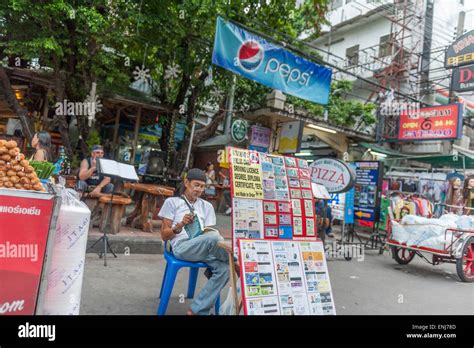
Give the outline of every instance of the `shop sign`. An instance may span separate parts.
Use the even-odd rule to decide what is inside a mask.
[[[31,315],[35,314],[36,305],[50,225],[54,201],[52,196],[48,199],[36,199],[29,197],[22,197],[0,194],[0,225],[3,229],[0,238],[0,315]]]
[[[403,111],[400,115],[398,136],[398,140],[411,141],[437,140],[458,139],[462,134],[462,104],[449,104],[451,105],[435,106],[436,107],[421,108],[415,111]]]
[[[271,134],[271,129],[269,128],[258,126],[252,126],[251,129],[251,133],[250,144],[254,146],[265,147],[269,148],[268,147],[270,146]]]
[[[234,141],[238,143],[242,142],[246,139],[248,127],[247,129],[247,122],[241,119],[234,119],[231,125],[231,136]]]
[[[445,59],[445,69],[453,68],[468,65],[474,63],[474,30],[473,30],[463,35],[456,40],[452,45],[447,48]]]
[[[324,185],[329,193],[336,193],[345,192],[352,188],[354,184],[355,175],[347,164],[339,160],[331,158],[325,158],[314,161],[311,165],[311,182]]]
[[[474,91],[474,65],[454,69],[453,72],[452,87],[454,91],[461,92]]]
[[[383,174],[381,164],[380,162],[360,161],[362,162],[355,162],[356,174],[354,206],[354,218],[359,226],[373,228],[379,217],[379,210],[380,192]]]
[[[328,103],[332,74],[332,70],[295,55],[282,47],[277,46],[254,34],[245,30],[221,17],[217,17],[216,33],[212,58],[212,63],[232,72],[240,75],[269,87],[300,98],[324,105]]]

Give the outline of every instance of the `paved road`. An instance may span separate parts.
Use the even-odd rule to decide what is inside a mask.
[[[454,264],[432,266],[419,259],[406,266],[397,265],[387,252],[381,256],[373,251],[367,251],[363,261],[328,260],[328,267],[336,306],[337,314],[381,314],[422,314],[435,315],[474,314],[474,283],[461,283],[457,278]],[[159,302],[158,295],[165,264],[162,255],[121,255],[116,259],[109,258],[107,267],[103,267],[103,261],[93,254],[87,254],[81,308],[81,314],[97,314],[154,315]],[[187,270],[183,270],[178,277],[174,293],[169,305],[167,314],[184,314],[190,303],[190,299],[183,303],[179,303],[179,294],[186,294],[187,278]],[[197,288],[206,280],[201,272]]]

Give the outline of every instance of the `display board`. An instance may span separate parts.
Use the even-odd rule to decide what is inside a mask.
[[[380,204],[379,205],[383,175],[382,170],[381,163],[374,161],[362,161],[360,162],[355,162],[356,172],[355,197],[354,208],[355,222],[360,226],[374,228],[379,219]]]
[[[315,204],[311,187],[310,170],[307,161],[290,157],[271,155],[248,150],[229,147],[228,150],[231,176],[233,243],[234,251],[237,251],[237,239],[242,238],[280,239],[299,240],[316,240],[317,236],[315,209]]]
[[[0,237],[0,315],[31,315],[35,314],[46,252],[55,202],[53,195],[28,191],[0,189],[0,223],[2,230]]]
[[[256,240],[240,239],[239,248],[242,292],[245,315],[329,315],[336,314],[335,308],[325,256],[323,243],[318,241],[289,241],[267,240]]]

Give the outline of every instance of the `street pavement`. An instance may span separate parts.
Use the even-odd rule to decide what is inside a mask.
[[[335,259],[328,259],[329,274],[338,315],[403,315],[457,315],[474,313],[474,284],[460,282],[457,277],[454,264],[446,264],[433,266],[416,257],[409,265],[398,265],[387,251],[382,255],[370,250],[364,253],[363,261],[358,261],[356,257],[350,261]],[[109,253],[107,267],[104,267],[103,262],[96,254],[87,254],[82,294],[81,314],[150,315],[155,315],[159,301],[159,292],[165,266],[162,254],[119,254],[116,260]],[[168,308],[167,314],[183,315],[189,307],[192,300],[184,299],[186,293],[188,270],[183,269],[178,276]],[[198,282],[197,292],[206,279],[201,270]],[[223,301],[227,295],[227,287],[222,294]]]

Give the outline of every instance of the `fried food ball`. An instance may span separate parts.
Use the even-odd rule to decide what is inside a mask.
[[[24,159],[20,160],[20,165],[23,167],[28,167],[29,165],[29,161]]]
[[[40,184],[40,180],[36,178],[35,179],[31,179],[30,181],[32,185],[35,185]]]
[[[6,176],[6,172],[3,170],[1,170],[0,173],[0,177],[5,177]]]
[[[14,185],[12,182],[8,181],[7,180],[4,184],[4,186],[8,188],[12,188]]]
[[[15,149],[10,149],[8,152],[9,155],[13,157],[16,157],[19,153],[19,149],[17,148],[13,148]]]
[[[16,176],[16,171],[12,170],[8,170],[7,175],[11,177],[12,176]]]
[[[1,159],[7,162],[9,162],[11,160],[11,156],[9,154],[5,154],[1,156]]]
[[[32,173],[34,172],[34,168],[30,165],[26,167],[25,168],[25,172],[28,173]]]
[[[33,179],[37,178],[36,174],[34,173],[26,173],[26,177],[30,178],[28,179]]]
[[[19,183],[20,179],[19,177],[15,176],[11,176],[10,179],[11,182],[15,184]]]
[[[34,186],[33,184],[33,189],[37,191],[44,191],[44,187],[40,184],[35,184]]]
[[[22,177],[26,177],[26,173],[23,171],[19,171],[18,173],[17,171],[17,176],[21,178]]]
[[[23,187],[21,184],[17,183],[13,185],[15,186],[14,187],[17,189],[22,189]]]
[[[15,149],[13,148],[17,147],[17,145],[16,141],[12,140],[8,141],[7,142],[5,145],[9,150],[11,149]]]
[[[32,189],[32,185],[30,184],[23,184],[23,188],[27,190],[31,190]]]
[[[10,177],[6,176],[2,177],[1,176],[0,180],[4,182],[10,181]]]
[[[25,177],[21,177],[19,182],[22,184],[29,184],[31,183],[29,178]]]
[[[13,170],[15,170],[17,172],[22,171],[23,167],[21,165],[17,164],[13,166]]]
[[[7,142],[6,140],[2,139],[0,139],[0,147],[5,146]]]
[[[2,155],[7,154],[9,150],[5,147],[7,146],[0,146],[0,155]]]

